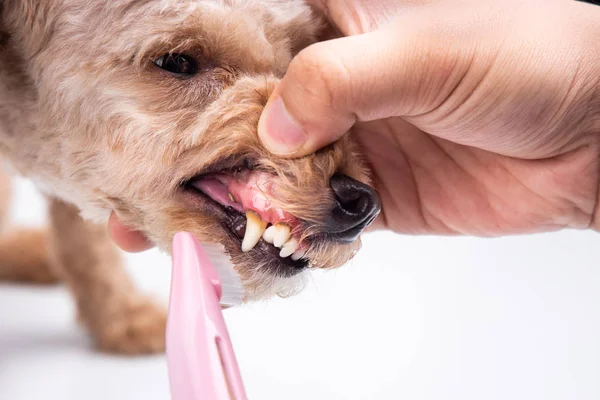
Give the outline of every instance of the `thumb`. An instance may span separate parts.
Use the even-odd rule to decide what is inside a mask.
[[[299,157],[309,154],[337,140],[357,122],[427,112],[434,104],[439,95],[451,91],[447,76],[461,76],[448,70],[459,65],[454,57],[446,57],[449,53],[447,44],[431,35],[423,34],[422,26],[412,29],[404,22],[393,27],[363,34],[317,43],[301,51],[292,61],[286,74],[276,88],[262,114],[258,128],[259,137],[266,148],[276,155]]]

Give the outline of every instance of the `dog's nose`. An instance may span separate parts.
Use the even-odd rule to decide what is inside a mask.
[[[339,243],[350,243],[356,240],[364,229],[372,222],[379,213],[381,209],[381,205],[379,197],[373,188],[367,185],[357,181],[347,176],[338,174],[333,176],[330,181],[330,186],[334,192],[336,201],[327,221],[327,235]]]

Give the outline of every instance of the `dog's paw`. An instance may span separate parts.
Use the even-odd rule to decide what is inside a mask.
[[[149,354],[163,352],[165,348],[165,335],[167,316],[166,310],[150,300],[144,298],[129,302],[125,308],[103,326],[97,328],[94,334],[98,347],[105,352],[129,355]]]

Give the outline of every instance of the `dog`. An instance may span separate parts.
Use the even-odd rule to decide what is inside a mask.
[[[322,17],[301,0],[125,0],[110,2],[95,0],[1,0],[0,5],[0,156],[14,172],[32,180],[49,201],[49,228],[5,232],[0,240],[0,280],[39,283],[64,282],[73,294],[80,319],[100,350],[130,355],[164,351],[165,310],[137,291],[122,267],[119,254],[106,234],[106,221],[112,210],[125,225],[142,232],[163,251],[169,252],[173,236],[180,231],[193,232],[202,242],[223,244],[245,286],[246,301],[297,294],[309,268],[336,268],[348,262],[360,248],[360,234],[380,212],[380,200],[369,179],[368,167],[350,135],[312,155],[293,160],[274,157],[262,145],[257,135],[258,119],[272,91],[294,56],[324,37],[330,29]],[[6,178],[0,178],[0,215],[6,212],[9,191]]]

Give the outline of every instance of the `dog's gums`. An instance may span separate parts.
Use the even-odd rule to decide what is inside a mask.
[[[224,227],[241,240],[240,247],[242,252],[257,251],[264,257],[278,257],[273,262],[281,262],[281,267],[276,272],[282,276],[290,276],[299,272],[308,265],[308,260],[302,259],[306,252],[307,240],[301,242],[301,228],[297,218],[276,205],[272,200],[278,191],[272,182],[272,174],[260,171],[254,171],[246,167],[237,167],[230,170],[198,176],[183,185],[187,197],[193,202],[216,203],[217,207],[207,206],[207,210],[213,210],[215,217],[220,219]],[[288,257],[292,260],[280,260]],[[261,245],[256,247],[262,241]]]
[[[378,196],[369,185],[368,170],[350,134],[312,155],[297,159],[277,158],[265,149],[258,137],[257,126],[262,110],[293,58],[303,49],[333,32],[303,0],[4,0],[0,2],[0,155],[20,174],[32,180],[50,200],[50,231],[0,239],[0,275],[22,280],[65,281],[74,294],[82,320],[92,332],[99,346],[107,350],[134,353],[160,350],[164,344],[164,313],[133,289],[106,234],[106,221],[112,211],[122,224],[141,232],[161,249],[169,253],[174,235],[182,231],[192,232],[201,242],[223,244],[241,279],[249,301],[298,293],[310,268],[337,268],[351,259],[361,246],[359,235],[380,211]],[[42,249],[33,261],[22,257],[31,248]],[[23,263],[2,262],[9,255]]]

